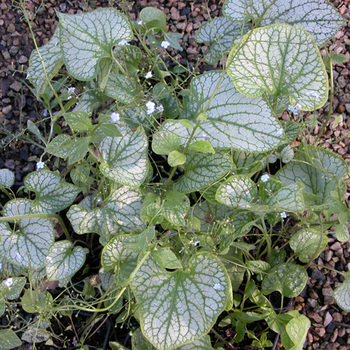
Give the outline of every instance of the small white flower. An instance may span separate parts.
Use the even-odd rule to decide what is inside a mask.
[[[46,117],[47,117],[48,113],[48,111],[46,108],[43,112],[43,116]]]
[[[120,120],[120,114],[115,112],[114,111],[111,115],[111,120],[115,123],[119,122]]]
[[[289,105],[288,108],[288,110],[294,114],[294,115],[298,115],[298,111],[297,108],[291,105]]]
[[[51,257],[46,257],[46,261],[49,263],[52,263],[53,261]]]
[[[156,108],[159,112],[163,112],[164,110],[164,109],[163,105],[158,105],[160,106],[156,106],[158,107]]]
[[[126,41],[128,40],[123,39],[125,40],[121,40],[118,44],[120,46],[131,45]]]
[[[2,270],[2,263],[0,263],[0,270]]]
[[[200,241],[195,241],[195,243],[192,239],[189,243],[190,245],[191,243],[194,247],[199,245],[200,243]]]
[[[162,41],[161,43],[161,47],[165,48],[166,50],[170,45],[170,43],[169,42],[165,40],[166,41]]]
[[[73,92],[74,94],[75,88],[73,87],[69,87],[67,90],[68,92],[72,94]]]
[[[44,162],[40,161],[36,163],[36,170],[39,170],[44,168],[45,164]]]
[[[280,213],[280,217],[283,219],[287,218],[287,216],[285,212],[281,212],[283,213]]]
[[[57,40],[54,44],[55,48],[57,46],[59,42]]]
[[[78,343],[78,341],[77,340],[73,340],[72,343],[73,346],[76,347]]]
[[[148,115],[153,113],[155,110],[155,103],[151,101],[149,101],[145,104],[147,108],[146,114],[147,113]]]
[[[142,25],[143,24],[142,20],[141,20],[137,21],[138,26],[139,25]]]
[[[4,285],[7,287],[11,287],[14,283],[13,282],[13,278],[8,278],[8,279],[4,281]]]
[[[148,71],[145,76],[146,79],[152,78],[153,74],[152,71]]]
[[[267,182],[268,181],[270,177],[269,174],[265,174],[261,176],[261,181],[263,182]]]
[[[221,285],[220,283],[216,283],[213,285],[213,289],[218,290],[223,290],[224,289]]]
[[[26,78],[27,79],[29,79],[30,75],[31,74],[27,73]]]

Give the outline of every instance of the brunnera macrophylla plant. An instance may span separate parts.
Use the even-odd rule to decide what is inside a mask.
[[[0,187],[9,200],[2,208],[0,254],[4,279],[0,287],[0,314],[25,290],[21,302],[26,312],[37,312],[41,316],[24,338],[36,342],[50,339],[49,324],[52,314],[78,310],[119,313],[119,322],[133,315],[141,326],[132,335],[132,349],[212,349],[208,334],[221,315],[219,326],[232,325],[236,331],[235,342],[240,342],[247,333],[253,345],[263,348],[273,345],[265,332],[258,337],[246,328],[247,324],[264,320],[271,330],[279,334],[285,349],[301,349],[310,325],[308,318],[295,310],[282,314],[284,298],[293,298],[302,292],[308,280],[306,268],[325,249],[328,234],[332,233],[342,242],[349,239],[347,228],[350,213],[344,201],[347,166],[343,159],[319,146],[306,144],[304,123],[294,121],[300,113],[317,109],[327,101],[330,89],[327,72],[332,70],[332,56],[324,64],[318,49],[335,34],[344,21],[326,0],[250,1],[226,0],[223,16],[203,24],[197,35],[197,42],[210,42],[206,62],[214,63],[227,57],[223,69],[195,75],[179,64],[168,66],[168,46],[180,51],[179,34],[167,33],[163,11],[152,8],[143,9],[137,22],[130,22],[126,15],[111,7],[76,15],[58,14],[59,24],[50,42],[32,52],[27,77],[37,98],[45,108],[50,131],[44,135],[36,124],[28,123],[28,129],[45,149],[34,172],[25,177],[23,198],[16,198],[12,190],[14,175],[7,169],[0,170]],[[78,298],[52,298],[49,292],[40,292],[33,287],[41,280],[57,281],[68,290],[80,278],[79,271],[97,250],[99,255],[98,307],[83,294]],[[333,293],[340,308],[350,311],[350,275],[339,271],[346,279]],[[11,327],[0,330],[0,348],[9,349],[22,343]],[[282,122],[276,116],[284,110],[289,112],[291,120]],[[276,291],[282,296],[277,307],[269,296]],[[300,134],[303,141],[297,149],[290,145]],[[58,221],[64,233],[58,239],[54,225]],[[101,249],[96,250],[96,234]],[[122,348],[114,341],[110,347]]]

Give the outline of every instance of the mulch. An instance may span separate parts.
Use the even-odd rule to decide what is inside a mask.
[[[28,26],[23,20],[21,12],[8,0],[0,0],[0,168],[6,168],[15,171],[17,183],[21,183],[26,175],[34,170],[36,161],[42,152],[42,148],[32,144],[24,138],[27,121],[37,122],[43,119],[43,108],[36,101],[25,78],[31,52],[34,46]],[[341,310],[332,298],[332,292],[342,281],[342,276],[324,268],[309,268],[310,281],[302,294],[296,298],[291,306],[310,318],[312,325],[307,337],[306,349],[342,350],[350,349],[350,314]],[[183,34],[182,42],[183,52],[171,52],[172,56],[180,61],[187,61],[199,70],[203,69],[204,61],[196,66],[197,58],[208,49],[206,45],[196,43],[195,35],[200,25],[208,20],[209,16],[215,17],[221,15],[224,0],[198,1],[156,0],[126,1],[131,19],[136,20],[141,9],[147,6],[158,7],[166,14],[169,31]],[[326,47],[332,53],[344,53],[348,60],[343,64],[335,65],[333,72],[335,84],[335,91],[332,114],[342,117],[342,122],[336,126],[336,119],[332,117],[322,138],[322,146],[338,154],[350,165],[350,31],[350,1],[332,0],[333,4],[347,21],[343,27]],[[122,1],[94,0],[87,1],[69,0],[64,1],[54,0],[45,1],[34,0],[26,2],[28,11],[32,14],[35,39],[40,47],[49,40],[57,25],[56,11],[73,14],[101,7],[118,6]],[[331,235],[329,235],[329,244],[316,263],[343,271],[350,271],[350,242],[341,244]],[[329,107],[329,103],[316,112],[321,121],[325,120]],[[310,144],[314,141],[319,130],[318,125],[310,135]],[[350,194],[350,180],[347,184],[347,198]],[[325,54],[325,49],[321,49],[321,53]]]

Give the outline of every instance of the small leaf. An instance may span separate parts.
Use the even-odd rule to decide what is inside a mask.
[[[153,258],[148,257],[137,273],[132,283],[132,288],[138,304],[139,317],[142,331],[148,340],[160,350],[171,349],[199,338],[208,332],[219,315],[227,307],[228,295],[232,293],[229,280],[225,269],[219,261],[211,254],[201,252],[191,257],[186,270],[178,270],[174,272],[169,272],[161,268]]]
[[[109,197],[102,201],[100,208],[94,205],[95,200],[91,197],[87,197],[78,205],[71,206],[67,214],[67,216],[70,221],[75,232],[82,234],[92,232],[98,233],[102,244],[105,245],[113,235],[135,231],[143,231],[144,225],[139,217],[142,201],[142,194],[138,189],[134,189],[126,186],[124,186],[111,193]]]
[[[177,181],[175,185],[175,189],[181,192],[185,192],[186,193],[196,191],[206,187],[220,179],[231,170],[231,165],[232,165],[230,157],[225,152],[218,152],[215,154],[189,154],[187,157],[187,161],[184,167],[185,173]]]
[[[48,153],[65,159],[69,157],[71,148],[73,143],[73,138],[68,135],[62,134],[57,136],[47,145],[46,150]]]
[[[345,272],[344,276],[345,278],[344,282],[339,285],[334,291],[333,296],[338,305],[344,310],[348,312],[350,312],[350,272]]]
[[[10,350],[15,348],[21,346],[22,342],[18,337],[11,329],[0,329],[0,349],[5,350]]]
[[[117,73],[116,71],[112,71],[110,74],[106,84],[105,93],[107,96],[115,99],[120,102],[127,104],[131,102],[136,99],[138,93],[136,89],[138,87],[133,86],[128,79],[128,77],[122,74]]]
[[[336,232],[335,230],[337,240],[341,242],[346,242],[349,240],[350,236],[348,226],[345,224],[336,224],[334,225]]]
[[[46,141],[44,137],[41,134],[41,133],[36,125],[30,120],[27,121],[27,126],[28,130],[32,132],[35,136],[37,136],[39,140],[43,142],[44,145],[46,145]]]
[[[77,246],[72,250],[72,243],[66,240],[64,241],[59,241],[52,245],[48,252],[46,259],[46,269],[48,280],[55,281],[65,281],[71,278],[84,264],[86,255],[84,250],[81,246]]]
[[[169,153],[168,160],[168,164],[172,167],[173,167],[184,164],[186,162],[186,158],[185,154],[181,153],[177,151],[173,151]]]
[[[11,170],[7,169],[0,169],[0,188],[1,186],[9,188],[12,187],[15,181],[15,176],[13,172]]]
[[[73,131],[78,132],[82,132],[93,129],[92,128],[92,124],[89,115],[90,114],[82,111],[73,111],[64,114],[64,118]]]
[[[25,179],[25,185],[27,189],[36,193],[36,197],[31,206],[31,210],[34,212],[49,213],[55,213],[70,206],[80,191],[81,190],[71,184],[65,183],[61,181],[60,176],[53,172],[42,170],[42,171],[30,173]]]
[[[174,253],[168,248],[159,248],[161,249],[154,250],[151,252],[151,256],[157,261],[161,268],[166,269],[182,269],[182,265]]]
[[[21,338],[22,340],[27,342],[30,343],[39,343],[45,341],[46,341],[51,337],[51,333],[45,329],[51,325],[45,320],[40,320],[40,319],[30,324],[23,334]]]
[[[302,350],[304,344],[306,339],[307,333],[311,325],[310,319],[304,315],[300,315],[297,317],[295,317],[290,320],[285,327],[285,332],[282,332],[281,336],[282,344],[289,350]],[[290,347],[285,345],[290,343],[290,340],[294,346]]]
[[[310,228],[306,228],[300,230],[294,234],[291,238],[289,242],[290,246],[301,261],[305,263],[309,263],[313,259],[319,256],[319,254],[323,251],[326,246],[328,242],[327,237],[321,232]]]
[[[148,142],[147,137],[142,127],[139,128],[134,132],[125,127],[121,127],[120,130],[123,136],[121,137],[107,137],[100,143],[101,162],[100,169],[103,174],[113,180],[128,186],[135,187],[139,187],[146,177],[148,170],[147,161],[148,163],[147,152]]]
[[[347,61],[347,59],[346,55],[342,54],[335,54],[330,56],[332,63],[337,64],[341,64]]]
[[[275,291],[279,291],[282,295],[287,297],[292,298],[300,294],[304,288],[308,280],[308,276],[306,272],[304,267],[295,264],[289,263],[283,263],[285,264],[278,265],[272,268],[268,274],[264,278],[262,282],[262,292],[265,294],[269,294]]]
[[[123,15],[114,8],[102,8],[91,12],[80,14],[71,15],[58,13],[60,30],[60,43],[62,48],[65,64],[69,73],[76,79],[85,81],[90,80],[96,76],[98,64],[102,57],[111,57],[111,51],[114,45],[118,44],[121,40],[132,40],[133,35],[131,26]]]
[[[306,30],[298,26],[291,27],[286,24],[277,24],[266,27],[255,29],[244,37],[232,50],[229,57],[228,73],[235,85],[238,91],[247,96],[253,97],[260,96],[266,93],[273,97],[273,103],[276,107],[283,103],[282,109],[288,107],[288,102],[284,103],[285,97],[289,97],[289,103],[294,106],[299,104],[301,110],[314,110],[324,105],[328,97],[328,78],[318,48]]]
[[[43,292],[39,292],[35,290],[27,289],[21,299],[21,304],[24,310],[28,313],[43,313],[52,311],[53,303],[53,298],[51,294],[47,291]]]
[[[8,300],[12,300],[17,299],[20,295],[25,285],[26,281],[27,280],[23,277],[11,277],[2,282],[0,286],[0,293],[4,298]]]
[[[208,153],[215,154],[215,151],[213,147],[209,141],[203,140],[198,140],[200,141],[196,141],[190,144],[189,149],[194,151],[204,153]]]
[[[111,123],[103,123],[98,126],[98,131],[103,133],[105,136],[112,137],[119,137],[123,136],[121,132],[120,131],[118,126]]]
[[[146,7],[141,10],[140,15],[140,19],[145,26],[149,29],[153,28],[163,30],[161,31],[166,32],[166,19],[164,14],[163,11],[153,7]]]
[[[214,64],[228,54],[231,48],[232,42],[244,32],[246,32],[246,28],[243,29],[241,23],[234,22],[226,17],[219,17],[208,20],[208,22],[203,24],[199,29],[196,35],[196,40],[198,43],[209,42],[210,45],[208,50],[205,55],[205,61],[209,64]]]

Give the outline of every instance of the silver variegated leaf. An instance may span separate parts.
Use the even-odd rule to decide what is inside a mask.
[[[143,231],[144,225],[139,216],[139,212],[142,204],[142,194],[140,190],[131,188],[126,186],[123,186],[112,193],[106,200],[102,202],[100,207],[94,207],[92,198],[87,198],[78,205],[72,205],[68,212],[67,216],[71,223],[75,232],[82,234],[90,232],[95,232],[99,234],[101,243],[105,245],[112,236],[122,233],[128,233],[134,231]]]
[[[103,8],[87,13],[71,15],[58,13],[60,29],[60,41],[65,63],[69,73],[77,79],[85,81],[90,80],[96,76],[98,63],[104,57],[111,57],[112,48],[122,40],[130,40],[133,38],[132,29],[129,23],[124,16],[120,12],[113,8]]]
[[[284,22],[292,25],[296,24],[301,26],[307,30],[314,38],[319,46],[325,43],[338,32],[344,21],[334,7],[326,0],[288,0],[290,1],[280,0],[254,1],[248,0],[226,0],[224,7],[224,15],[234,21],[247,21],[251,20],[261,26]]]
[[[123,137],[107,137],[100,143],[101,162],[100,169],[104,175],[115,181],[131,187],[137,187],[142,184],[148,172],[148,161],[147,154],[148,142],[147,137],[142,127],[139,127],[135,132],[126,127],[119,127]]]
[[[260,97],[252,98],[248,98],[240,94],[235,88],[233,83],[227,75],[219,71],[206,73],[192,80],[190,94],[185,103],[185,117],[192,119],[196,118],[200,113],[205,112],[208,118],[200,123],[199,127],[196,130],[192,142],[205,139],[209,141],[215,149],[219,148],[224,149],[231,149],[254,152],[264,152],[277,146],[282,139],[283,129],[279,124],[275,117],[272,116],[271,111],[265,101]],[[163,130],[168,130],[182,137],[182,145],[186,144],[190,135],[193,131],[184,127],[179,123],[169,121],[169,123],[164,123]]]
[[[302,183],[305,187],[304,191],[313,196],[312,199],[306,204],[313,205],[317,205],[321,207],[328,207],[334,200],[331,195],[331,191],[338,191],[338,182],[343,180],[348,173],[348,168],[346,162],[340,157],[331,152],[318,147],[304,145],[299,148],[293,160],[285,165],[275,176],[278,180],[287,185],[298,181]]]
[[[22,277],[10,277],[3,281],[2,282],[0,286],[0,295],[4,298],[8,300],[13,300],[19,298],[20,295],[24,287],[26,282],[26,278]]]
[[[127,104],[132,102],[137,96],[137,92],[136,87],[132,85],[132,84],[128,79],[128,77],[113,70],[110,74],[106,84],[105,93],[107,96],[115,99],[120,102]],[[136,85],[136,79],[134,82]]]
[[[59,28],[57,28],[54,34],[48,43],[39,48],[40,57],[36,50],[32,51],[29,63],[29,68],[27,73],[27,77],[37,90],[39,94],[43,93],[45,88],[50,80],[54,77],[59,70],[63,64],[63,56],[61,52],[61,47],[59,41]]]
[[[152,257],[148,257],[136,274],[131,285],[139,307],[138,311],[142,331],[145,336],[158,350],[170,350],[195,340],[207,333],[215,322],[218,316],[227,307],[229,296],[232,292],[229,279],[226,270],[216,257],[208,253],[201,252],[194,255],[189,261],[187,269],[170,272],[163,269]]]
[[[229,57],[228,72],[238,91],[247,96],[254,97],[265,94],[272,95],[274,108],[281,105],[280,100],[284,101],[285,97],[289,98],[289,103],[303,110],[314,110],[322,106],[328,99],[328,77],[318,48],[307,31],[301,27],[297,26],[290,27],[286,24],[278,24],[256,29],[246,35],[241,42],[234,46]],[[283,109],[288,107],[287,101],[282,103],[286,104]]]
[[[36,193],[36,197],[31,206],[31,212],[50,213],[55,213],[70,206],[80,191],[80,189],[73,185],[68,183],[62,182],[60,176],[57,174],[49,171],[41,170],[42,171],[31,172],[25,179],[25,185],[27,189]]]
[[[11,170],[7,169],[3,168],[5,169],[0,169],[0,187],[7,187],[9,188],[14,184],[15,180],[15,176],[13,172]]]
[[[218,180],[230,171],[232,167],[232,162],[230,157],[225,152],[219,152],[215,154],[191,154],[187,155],[187,160],[184,166],[185,173],[175,182],[175,189],[181,192],[185,192],[185,193],[197,191],[204,188]]]
[[[0,255],[6,260],[13,264],[34,269],[43,267],[47,253],[54,240],[54,230],[50,219],[46,218],[39,218],[38,217],[15,220],[19,228],[16,232],[6,223],[0,223],[1,236],[0,247]],[[18,199],[8,202],[5,206],[3,212],[3,216],[9,216],[26,215],[31,214],[30,208],[33,202],[23,199]]]
[[[309,263],[313,259],[319,256],[326,246],[328,242],[327,236],[326,236],[321,232],[317,230],[310,228],[306,228],[298,231],[292,236],[289,242],[290,246],[301,261],[305,263]]]
[[[46,259],[46,269],[48,280],[55,281],[66,281],[70,279],[83,265],[85,261],[86,254],[83,248],[79,246],[74,247],[70,241],[65,240],[54,243],[49,250]]]
[[[232,42],[238,37],[246,31],[241,23],[234,22],[228,18],[224,17],[218,17],[209,21],[201,26],[198,31],[196,35],[196,40],[198,43],[209,42],[210,46],[208,50],[205,55],[205,61],[209,64],[213,64],[220,60],[230,51]]]

